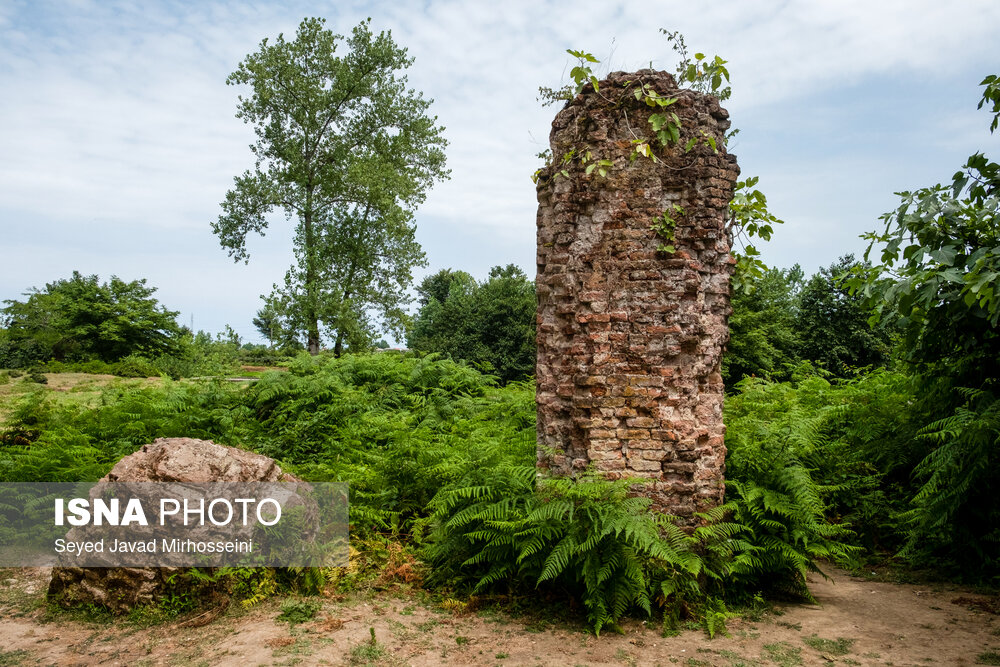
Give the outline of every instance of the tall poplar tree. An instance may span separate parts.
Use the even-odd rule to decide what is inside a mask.
[[[359,24],[345,41],[348,53],[336,54],[344,38],[324,28],[324,19],[308,18],[301,23],[293,42],[279,35],[273,44],[264,38],[258,51],[245,57],[226,84],[250,86],[250,95],[239,97],[237,117],[254,127],[258,139],[251,146],[256,166],[237,177],[212,228],[235,261],[248,261],[247,234],[265,232],[271,211],[282,209],[287,219],[296,221],[294,247],[296,261],[275,293],[306,337],[309,352],[318,353],[322,328],[332,339],[338,356],[345,346],[367,346],[378,329],[402,335],[413,268],[427,263],[414,235],[413,213],[434,181],[446,178],[443,129],[428,112],[431,101],[407,86],[407,77],[402,72],[414,62],[387,32],[372,34],[370,19]]]

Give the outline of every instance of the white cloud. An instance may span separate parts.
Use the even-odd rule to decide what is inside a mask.
[[[736,93],[730,105],[736,124],[751,132],[739,118],[777,118],[747,149],[769,143],[771,150],[739,155],[758,172],[784,173],[768,160],[825,160],[822,151],[806,157],[784,138],[797,127],[838,134],[848,131],[831,101],[842,91],[873,130],[905,117],[915,135],[925,130],[932,138],[927,160],[976,138],[984,118],[939,105],[928,115],[921,106],[871,110],[863,96],[882,87],[904,85],[936,100],[968,93],[995,62],[995,35],[1000,23],[1000,3],[990,0],[945,3],[920,1],[657,2],[588,2],[511,0],[503,3],[471,3],[466,1],[300,4],[221,2],[186,4],[142,2],[78,2],[71,3],[0,3],[0,155],[0,224],[88,225],[96,237],[114,235],[114,225],[129,224],[176,230],[206,230],[233,177],[251,165],[251,131],[234,117],[237,91],[223,83],[238,61],[265,37],[292,32],[303,15],[326,13],[329,27],[344,34],[367,15],[377,29],[388,28],[417,60],[409,74],[411,85],[436,100],[433,109],[447,129],[452,180],[435,188],[417,219],[428,249],[468,242],[476,251],[441,252],[441,259],[468,257],[470,262],[496,264],[533,254],[536,203],[529,175],[538,166],[534,154],[546,146],[553,110],[536,103],[537,86],[557,84],[569,61],[565,48],[584,48],[607,60],[600,71],[654,66],[672,69],[675,58],[657,27],[682,30],[693,48],[728,57]],[[826,246],[854,243],[846,234],[837,238],[836,212],[820,207],[809,214],[830,232]],[[871,187],[880,192],[900,163],[896,155],[879,156],[880,171]],[[824,203],[824,183],[798,178],[802,198]],[[234,302],[218,297],[220,311],[244,314],[256,304],[244,299]],[[43,266],[23,285],[43,283],[68,270]],[[795,163],[784,175],[824,171]],[[163,248],[183,263],[184,247]],[[273,267],[251,263],[250,271],[273,272]],[[262,275],[259,282],[269,284],[282,276]],[[460,267],[482,275],[479,264]],[[187,269],[195,275],[202,269],[193,261]],[[62,243],[56,234],[45,247]],[[803,102],[818,105],[803,112]]]

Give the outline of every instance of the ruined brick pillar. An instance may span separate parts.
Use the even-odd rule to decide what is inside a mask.
[[[540,172],[537,184],[537,343],[538,465],[558,475],[575,475],[590,465],[612,478],[641,477],[653,480],[644,493],[651,494],[655,508],[685,518],[723,502],[725,457],[721,357],[728,338],[732,260],[724,223],[739,170],[734,156],[725,153],[723,135],[731,124],[716,98],[677,88],[674,78],[663,72],[643,70],[633,73],[614,72],[594,90],[590,84],[555,116],[550,137],[552,164]],[[680,141],[664,147],[650,140],[657,161],[633,155],[637,139],[653,138],[649,115],[663,111],[635,98],[641,84],[678,101],[666,109],[680,118]],[[677,222],[671,244],[650,227],[667,210]],[[599,160],[612,160],[605,177],[587,167]],[[700,141],[687,152],[684,146],[692,136]],[[675,252],[657,249],[672,244]],[[705,139],[712,136],[719,152]]]

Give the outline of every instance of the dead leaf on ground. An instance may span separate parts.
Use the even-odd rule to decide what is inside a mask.
[[[343,619],[330,617],[329,616],[317,625],[318,629],[324,632],[332,632],[340,629],[344,626],[345,622]]]
[[[1000,597],[979,597],[961,596],[950,601],[954,604],[996,615],[1000,615]]]
[[[264,645],[269,648],[280,648],[289,646],[295,643],[296,639],[293,637],[276,637],[264,641]]]

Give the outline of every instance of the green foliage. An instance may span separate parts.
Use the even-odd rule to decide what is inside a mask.
[[[372,34],[369,20],[358,24],[346,40],[347,54],[335,54],[342,37],[324,28],[324,20],[312,17],[301,22],[294,40],[262,40],[258,52],[248,55],[226,81],[231,85],[250,85],[250,95],[240,97],[237,116],[255,128],[258,139],[251,147],[257,166],[238,177],[222,205],[223,212],[212,228],[234,260],[247,260],[246,237],[253,233],[263,233],[269,223],[267,214],[276,207],[298,220],[293,241],[296,260],[273,297],[281,302],[291,328],[304,332],[310,353],[319,353],[321,323],[330,330],[339,356],[345,345],[356,351],[369,347],[377,329],[401,334],[408,322],[404,310],[413,267],[424,264],[424,255],[414,237],[413,212],[433,182],[446,177],[443,130],[428,113],[430,102],[408,87],[404,70],[414,62],[387,32]],[[370,312],[381,317],[380,325],[370,321]]]
[[[147,359],[138,355],[129,355],[116,363],[114,367],[116,376],[133,378],[152,377],[158,376],[161,372]]]
[[[826,655],[837,656],[847,655],[851,651],[851,647],[856,640],[840,637],[835,640],[822,638],[814,634],[810,636],[803,638],[803,642],[812,648]]]
[[[72,362],[51,360],[43,364],[44,371],[56,373],[72,372],[115,375],[120,377],[137,378],[166,376],[176,379],[187,377],[219,376],[235,374],[240,371],[240,362],[248,356],[238,344],[221,335],[214,339],[207,333],[200,331],[194,336],[186,329],[182,329],[172,352],[154,357],[133,354],[111,363],[96,359]]]
[[[286,468],[310,480],[350,482],[352,538],[356,546],[383,539],[377,532],[419,545],[432,569],[431,584],[483,591],[507,590],[571,596],[583,603],[594,631],[616,626],[624,614],[637,611],[662,616],[668,626],[683,618],[697,618],[709,633],[722,632],[728,612],[724,601],[747,599],[771,581],[794,581],[819,558],[849,555],[842,543],[843,529],[822,523],[823,498],[835,486],[821,484],[788,454],[789,445],[767,445],[767,434],[745,435],[761,427],[736,417],[730,459],[736,482],[730,503],[704,516],[705,524],[688,535],[632,494],[630,482],[609,482],[587,474],[576,480],[538,478],[535,466],[534,391],[531,385],[513,383],[501,389],[489,378],[463,364],[427,356],[374,354],[296,358],[288,372],[265,373],[255,385],[243,388],[219,382],[167,382],[161,386],[107,388],[95,403],[83,405],[57,400],[41,389],[25,395],[7,421],[6,444],[0,448],[0,478],[4,481],[73,481],[98,479],[122,456],[157,437],[185,435],[248,447],[277,458]],[[250,604],[279,590],[309,589],[308,574],[238,568],[218,574],[218,582],[233,596]],[[746,415],[767,415],[765,410],[746,404]],[[776,434],[789,429],[785,422],[773,426]]]
[[[784,222],[768,210],[766,196],[756,186],[758,178],[752,177],[737,183],[730,206],[726,230],[736,262],[732,283],[737,291],[751,288],[767,269],[754,242],[770,240],[774,225]],[[677,98],[662,95],[641,79],[626,83],[634,88],[633,97],[655,111],[647,118],[652,137],[639,130],[632,131],[632,161],[642,156],[655,162],[659,160],[653,146],[654,140],[664,147],[680,144],[683,128],[679,116],[668,108],[677,102]],[[726,60],[718,56],[708,57],[702,53],[689,54],[683,36],[678,32],[671,32],[661,28],[679,58],[676,81],[700,93],[714,95],[721,101],[728,100],[732,93]],[[572,99],[589,84],[599,94],[599,82],[591,66],[601,62],[589,52],[568,50],[569,54],[578,59],[578,64],[569,72],[574,84],[557,89],[541,87],[539,97],[544,105]],[[590,176],[595,169],[602,178],[614,163],[591,154],[589,150],[580,155],[568,154],[561,157],[565,168],[555,172],[557,176],[570,177],[569,164],[575,159],[585,166],[585,175]],[[700,135],[691,134],[682,146],[686,153],[702,143],[714,152],[719,152],[716,139],[702,131]],[[539,155],[551,162],[553,158],[549,150]],[[739,131],[733,130],[723,139],[727,141]],[[531,177],[537,182],[539,170]],[[622,120],[627,124],[629,119],[623,115]]]
[[[858,542],[870,549],[898,547],[902,538],[897,515],[905,509],[912,438],[918,427],[906,407],[913,403],[912,386],[904,375],[883,371],[836,384],[815,375],[807,364],[796,371],[793,382],[777,383],[748,378],[739,384],[739,393],[726,399],[728,497],[745,499],[740,520],[753,528],[752,535],[763,545],[776,533],[794,545],[809,531],[816,531],[822,539],[810,538],[808,550],[797,555],[784,550],[768,567],[804,575],[804,555],[815,548],[814,557],[822,558],[822,551],[829,549],[833,557],[843,559],[857,554],[840,548],[836,543],[856,540],[839,528],[821,525],[823,516],[837,517],[851,526]]]
[[[733,254],[737,261],[732,281],[734,291],[738,292],[748,288],[758,279],[762,277],[767,268],[760,258],[760,253],[753,244],[755,239],[769,241],[775,224],[784,223],[769,211],[765,195],[756,187],[759,177],[751,177],[736,184],[733,198],[729,205],[729,218],[727,227]],[[727,61],[718,56],[708,57],[702,53],[695,53],[692,60],[683,35],[678,31],[671,31],[661,28],[660,33],[665,35],[679,59],[676,69],[676,77],[679,84],[686,84],[695,91],[716,96],[721,101],[727,101],[732,95]],[[697,142],[707,142],[713,150],[717,150],[714,138],[705,137],[691,137],[684,148],[689,151]],[[734,129],[725,138],[726,142],[740,130]]]
[[[671,254],[676,252],[676,248],[673,244],[675,240],[675,233],[677,221],[671,214],[671,210],[665,210],[661,217],[654,218],[651,228],[664,242],[656,249],[660,252]],[[672,205],[672,212],[680,216],[685,215],[682,207],[676,205]]]
[[[519,461],[502,450],[485,448],[473,453],[475,463],[465,469],[463,476],[444,487],[432,501],[435,525],[426,554],[434,568],[436,581],[456,583],[468,582],[473,591],[539,587],[570,590],[584,601],[591,627],[597,634],[606,626],[614,627],[624,614],[635,606],[650,613],[655,589],[669,595],[697,593],[694,582],[702,563],[692,551],[687,537],[663,515],[648,512],[649,500],[628,497],[629,482],[609,483],[591,476],[577,481],[566,479],[545,479],[535,492],[535,468],[531,461]],[[666,570],[654,567],[654,561],[676,572],[678,581],[665,582]]]
[[[321,602],[314,600],[289,600],[282,604],[280,613],[276,620],[287,622],[291,625],[301,624],[313,619],[322,607]]]
[[[450,296],[471,293],[477,286],[474,278],[469,274],[463,271],[453,271],[449,269],[444,269],[426,277],[416,289],[421,307],[425,307],[433,301],[443,303],[448,300]]]
[[[661,147],[665,147],[679,142],[682,127],[680,119],[674,111],[667,112],[666,108],[677,102],[677,98],[661,96],[649,83],[636,82],[639,84],[633,92],[635,99],[641,101],[655,110],[664,111],[651,114],[647,120]],[[649,140],[642,138],[633,139],[634,150],[632,156],[633,161],[640,154],[650,159],[654,162],[658,160],[649,145]],[[686,150],[690,150],[694,143],[687,145]]]
[[[702,53],[695,53],[693,61],[688,52],[684,36],[678,31],[669,31],[660,27],[660,33],[665,35],[679,59],[676,69],[676,73],[678,82],[690,84],[692,89],[705,94],[714,94],[721,102],[731,98],[732,91],[729,85],[723,86],[723,79],[727,85],[729,81],[729,73],[725,65],[728,63],[717,55],[709,59]]]
[[[51,348],[42,341],[38,341],[33,338],[17,336],[13,341],[10,334],[6,329],[0,328],[0,367],[11,369],[21,369],[33,367],[51,358],[52,352]]]
[[[277,348],[286,352],[293,352],[304,349],[293,326],[291,326],[289,315],[284,311],[284,306],[280,299],[270,298],[265,300],[264,306],[258,310],[252,322],[257,331],[268,340],[268,344],[271,349]]]
[[[992,649],[979,653],[976,658],[976,664],[989,665],[1000,665],[1000,650]]]
[[[131,387],[111,386],[102,392],[97,406],[63,402],[41,389],[22,398],[6,421],[5,431],[28,433],[31,437],[0,450],[0,482],[54,482],[95,481],[107,472],[117,460],[159,437],[191,437],[212,439],[225,444],[236,444],[233,436],[249,412],[239,404],[238,389],[219,382],[207,382],[199,384],[169,383],[159,387]]]
[[[856,543],[874,554],[896,553],[911,565],[935,568],[943,574],[973,581],[989,578],[1000,560],[998,525],[1000,514],[992,490],[998,485],[996,443],[1000,433],[1000,403],[992,390],[959,390],[965,401],[942,415],[952,390],[948,377],[932,383],[922,376],[910,376],[899,372],[877,371],[834,383],[802,368],[793,373],[793,382],[777,383],[748,378],[738,385],[739,393],[726,398],[729,501],[746,500],[733,520],[750,527],[755,540],[764,540],[773,529],[787,535],[800,531],[799,522],[809,525],[808,516],[778,518],[784,527],[773,524],[774,514],[791,502],[845,522],[857,537],[835,532],[831,537]],[[816,496],[801,486],[806,474],[816,483]],[[787,553],[784,569],[802,559]]]
[[[575,85],[574,95],[578,94],[586,84],[590,83],[593,87],[595,91],[599,91],[599,83],[590,66],[591,63],[596,64],[601,62],[589,53],[567,49],[567,53],[578,59],[578,64],[570,70],[570,76],[573,80]]]
[[[722,363],[722,373],[727,389],[732,390],[745,376],[776,380],[788,379],[793,368],[798,364],[796,318],[802,270],[796,266],[789,270],[768,269],[753,283],[753,289],[734,290],[731,303],[733,311],[729,319],[730,337]]]
[[[437,358],[380,354],[371,356],[346,356],[341,359],[299,357],[288,374],[267,374],[246,393],[245,399],[256,419],[248,428],[245,441],[257,450],[278,458],[308,479],[350,482],[352,520],[357,528],[409,532],[426,512],[425,507],[442,483],[442,462],[473,443],[511,436],[533,423],[533,391],[520,384],[498,393],[491,379],[462,364]]]
[[[815,481],[810,470],[798,460],[788,439],[774,443],[771,436],[785,431],[788,422],[775,426],[773,432],[761,433],[738,412],[735,443],[731,446],[731,465],[740,472],[734,476],[730,502],[703,517],[706,523],[688,535],[676,528],[669,517],[648,511],[648,500],[631,496],[631,481],[610,482],[588,474],[575,480],[538,478],[533,455],[533,439],[501,446],[495,442],[469,449],[464,462],[441,469],[446,483],[429,504],[434,512],[425,555],[434,568],[431,581],[478,591],[518,591],[536,589],[568,591],[583,602],[593,631],[615,626],[623,615],[632,610],[661,613],[668,628],[683,614],[700,617],[710,634],[719,629],[727,614],[718,594],[740,600],[771,582],[804,593],[804,573],[816,568],[817,559],[849,560],[857,550],[844,543],[850,535],[844,527],[826,523],[823,497],[832,489]]]
[[[2,321],[7,328],[0,340],[0,367],[26,367],[37,361],[98,359],[110,363],[133,354],[156,355],[174,351],[180,331],[174,319],[178,313],[164,309],[153,296],[155,288],[146,287],[145,280],[125,282],[113,276],[108,283],[99,283],[96,275],[86,277],[75,271],[71,278],[58,280],[47,284],[44,290],[33,289],[26,293],[26,301],[7,300],[2,313]]]
[[[981,109],[991,103],[992,107],[988,109],[993,113],[993,116],[990,128],[991,133],[995,131],[1000,123],[1000,78],[996,75],[987,75],[979,85],[984,86],[984,91],[977,108]]]
[[[372,667],[382,664],[389,654],[389,650],[377,641],[374,628],[370,627],[370,639],[363,642],[357,645],[350,651],[349,664],[353,666],[359,666]]]
[[[1000,318],[1000,223],[998,217],[1000,186],[1000,166],[976,152],[953,178],[951,186],[937,185],[912,192],[899,193],[902,201],[898,209],[883,216],[884,231],[863,235],[870,242],[864,258],[869,259],[876,247],[881,249],[880,263],[866,269],[857,269],[847,285],[867,298],[879,317],[902,332],[904,357],[920,369],[960,378],[960,384],[978,386],[986,379],[1000,376],[1000,336],[996,327]],[[986,79],[984,100],[997,98],[996,81]]]
[[[908,531],[905,555],[921,562],[957,566],[964,575],[974,577],[995,571],[1000,558],[997,533],[992,529],[1000,512],[996,496],[996,463],[1000,450],[1000,432],[997,427],[996,377],[1000,377],[1000,251],[1000,198],[1000,166],[976,152],[954,176],[950,186],[938,185],[900,194],[901,206],[883,216],[884,230],[864,235],[870,241],[865,257],[880,254],[880,262],[870,267],[856,267],[847,283],[853,292],[861,294],[874,310],[873,321],[883,321],[901,335],[900,353],[921,386],[921,396],[914,407],[926,425],[914,448],[922,457],[910,469],[921,484],[905,517]],[[1000,100],[995,75],[983,80],[985,88],[980,106]],[[995,112],[991,132],[997,127]]]
[[[786,642],[775,642],[777,643],[765,644],[763,648],[769,659],[781,667],[794,667],[802,664],[801,654],[802,648],[792,646]]]
[[[510,264],[506,267],[492,267],[488,279],[478,285],[467,273],[444,270],[425,279],[419,288],[421,307],[407,342],[410,348],[423,352],[434,352],[468,362],[489,373],[494,373],[504,383],[523,380],[533,375],[535,363],[535,317],[536,305],[534,285],[518,267]]]
[[[799,296],[795,327],[798,337],[799,357],[821,364],[823,368],[839,377],[845,377],[866,366],[882,366],[888,363],[890,348],[890,335],[884,326],[873,326],[869,321],[870,313],[860,295],[851,293],[841,280],[855,270],[864,270],[864,266],[851,255],[846,255],[827,268],[823,268],[805,284]]]
[[[747,528],[741,561],[734,566],[735,574],[747,573],[755,577],[767,572],[806,595],[805,578],[818,560],[850,561],[857,551],[844,543],[852,536],[846,527],[828,523],[826,498],[833,492],[845,490],[842,484],[823,484],[817,480],[818,466],[833,447],[830,419],[836,414],[829,406],[817,407],[808,391],[824,392],[831,386],[824,380],[814,376],[803,381],[810,389],[797,391],[790,386],[747,379],[740,385],[741,393],[726,405],[728,462],[727,499],[737,507],[733,520]],[[845,477],[843,484],[854,483]]]
[[[797,265],[788,270],[766,269],[742,289],[734,290],[732,301],[733,312],[730,318],[730,340],[723,358],[723,376],[730,391],[744,376],[778,380],[787,380],[800,361],[809,361],[833,376],[850,377],[866,367],[882,367],[890,364],[891,336],[885,325],[873,325],[869,320],[870,313],[861,297],[852,293],[841,279],[854,268],[863,266],[848,255],[804,281],[802,271]]]
[[[591,628],[598,634],[603,627],[616,627],[621,617],[633,610],[661,614],[668,628],[683,614],[701,618],[709,635],[722,630],[728,613],[718,594],[744,598],[767,582],[786,582],[803,592],[804,571],[815,568],[816,558],[847,558],[852,549],[836,539],[844,535],[844,529],[825,524],[809,474],[791,474],[791,489],[754,487],[755,494],[743,492],[735,500],[703,517],[706,523],[689,535],[678,529],[669,516],[649,511],[649,499],[632,496],[631,481],[609,482],[592,475],[573,480],[543,478],[536,483],[534,465],[518,465],[512,457],[496,450],[483,449],[473,455],[475,462],[462,477],[444,487],[432,501],[434,525],[425,555],[434,567],[433,583],[468,586],[471,591],[566,590],[583,602]]]
[[[961,374],[982,377],[997,377],[1000,342],[997,332],[1000,304],[995,288],[1000,276],[1000,256],[994,249],[1000,242],[1000,225],[996,221],[998,202],[996,196],[959,198],[967,177],[959,175],[952,187],[938,185],[911,193],[901,193],[903,202],[897,211],[884,216],[886,227],[883,233],[865,235],[871,242],[866,259],[876,244],[883,244],[881,263],[865,271],[859,271],[850,284],[874,304],[877,315],[900,330],[907,359],[921,366],[946,366]],[[980,171],[976,178],[988,178]]]
[[[759,259],[760,253],[753,244],[753,239],[758,238],[765,242],[770,240],[774,224],[784,224],[781,220],[771,213],[767,206],[766,196],[755,187],[760,177],[750,177],[736,183],[733,198],[730,202],[727,229],[730,239],[731,251],[737,262],[732,279],[732,284],[735,291],[751,289],[754,281],[762,277],[768,267]]]
[[[568,83],[558,88],[553,88],[542,86],[538,88],[538,100],[542,102],[542,106],[548,106],[555,103],[567,101],[573,99],[588,83],[593,86],[595,90],[599,90],[599,82],[590,65],[601,62],[591,54],[586,52],[567,49],[567,53],[577,59],[577,63],[570,71],[570,77],[574,83]]]
[[[923,483],[913,498],[913,507],[901,516],[908,528],[907,542],[902,553],[921,563],[932,563],[941,558],[969,573],[997,571],[1000,561],[1000,506],[996,499],[995,490],[1000,484],[1000,399],[994,390],[958,389],[959,393],[967,399],[951,415],[928,424],[917,437],[933,448],[914,469],[913,475]]]

